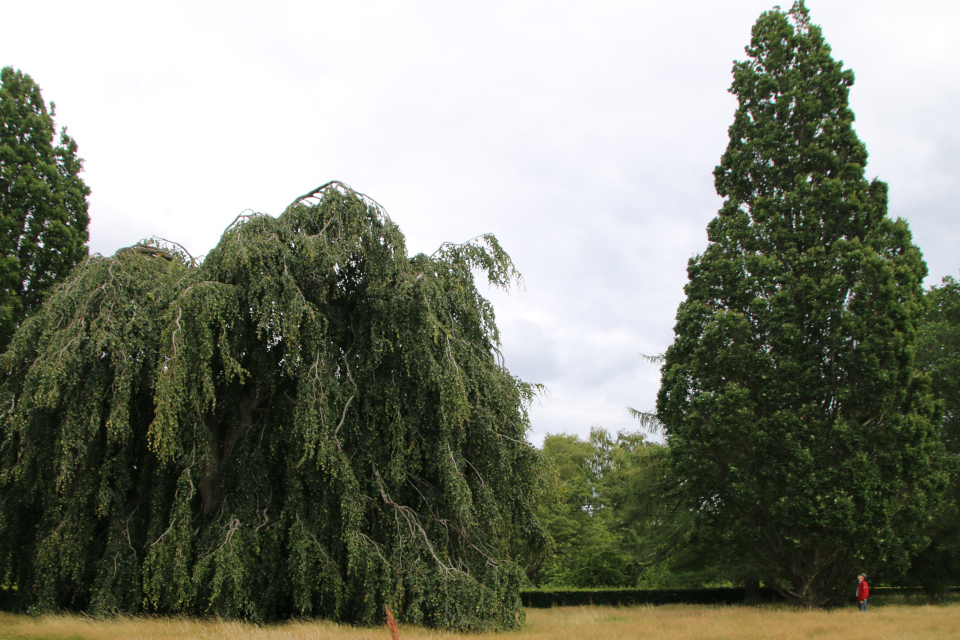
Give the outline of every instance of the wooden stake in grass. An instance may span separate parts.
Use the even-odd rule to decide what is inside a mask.
[[[391,634],[392,640],[400,640],[398,626],[389,608],[385,606],[386,613],[387,619],[387,626]]]

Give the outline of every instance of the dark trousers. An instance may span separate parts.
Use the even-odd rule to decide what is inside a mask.
[[[867,611],[867,600],[865,599],[866,600],[859,601],[859,607],[860,611],[865,612]]]

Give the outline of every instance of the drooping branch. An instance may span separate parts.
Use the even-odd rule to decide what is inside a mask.
[[[197,266],[198,261],[182,244],[157,236],[153,236],[145,240],[137,243],[137,244],[121,248],[117,250],[116,255],[125,252],[133,252],[149,256],[163,259],[169,262],[181,261],[188,257],[190,266]]]
[[[0,572],[13,577],[28,606],[244,617],[265,621],[291,613],[375,624],[387,603],[398,618],[463,629],[513,628],[523,616],[516,593],[523,571],[507,550],[505,524],[520,518],[531,549],[543,548],[544,537],[531,522],[535,459],[524,443],[531,387],[511,376],[494,355],[498,339],[491,309],[473,285],[473,267],[501,269],[510,262],[495,245],[479,243],[465,254],[452,248],[435,257],[407,255],[402,234],[380,205],[339,182],[330,182],[300,198],[279,217],[245,211],[227,228],[219,244],[201,261],[159,239],[86,261],[14,340],[0,388],[0,459],[3,483],[39,477],[42,485],[4,489],[0,506]],[[102,529],[116,533],[107,550],[88,532]],[[36,549],[46,549],[41,566],[36,554],[22,560],[10,549]],[[85,444],[107,433],[103,456]],[[100,572],[110,579],[108,585],[82,582]],[[31,495],[43,497],[36,509],[21,509]],[[398,602],[401,593],[424,593],[426,598]],[[119,507],[139,498],[137,516]],[[47,474],[50,458],[67,474]],[[483,603],[461,614],[457,602]],[[483,435],[463,439],[465,427]]]
[[[337,180],[333,180],[325,183],[314,189],[310,192],[295,199],[288,207],[289,208],[309,200],[315,200],[319,201],[324,193],[332,187],[343,193],[357,197],[368,206],[372,208],[387,219],[389,219],[385,209],[376,200],[365,194],[356,191],[341,181]]]

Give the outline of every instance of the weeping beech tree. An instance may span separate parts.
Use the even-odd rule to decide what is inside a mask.
[[[519,276],[493,235],[408,258],[402,233],[375,202],[339,183],[330,183],[294,202],[281,216],[241,215],[201,264],[176,246],[155,241],[120,251],[112,257],[90,256],[21,329],[2,358],[2,440],[0,482],[0,570],[22,608],[203,614],[268,620],[292,614],[363,623],[382,622],[385,604],[409,622],[462,629],[511,628],[523,619],[517,590],[523,573],[511,556],[519,549],[537,554],[545,537],[533,514],[537,455],[525,440],[528,405],[537,389],[510,375],[499,355],[493,309],[474,287],[473,270],[485,270],[491,283],[505,288]]]

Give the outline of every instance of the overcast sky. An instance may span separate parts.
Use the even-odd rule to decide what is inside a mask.
[[[404,232],[411,255],[492,231],[524,274],[525,286],[506,295],[492,292],[510,371],[551,390],[532,410],[532,442],[541,443],[545,433],[587,433],[591,425],[630,430],[637,428],[625,408],[653,409],[660,373],[639,356],[663,352],[670,343],[689,258],[706,249],[706,226],[719,207],[711,173],[723,152],[736,101],[728,92],[733,60],[743,58],[753,22],[776,0],[571,2],[551,1],[270,2],[75,2],[5,2],[0,31],[0,63],[28,72],[57,106],[57,119],[77,141],[90,188],[90,250],[108,255],[151,234],[178,241],[198,256],[214,247],[223,229],[245,208],[279,215],[292,199],[329,180],[339,179],[379,201]],[[807,5],[837,57],[857,74],[851,97],[858,133],[871,154],[867,174],[890,184],[890,215],[907,219],[930,268],[929,285],[960,270],[960,52],[960,3],[944,0],[809,0]]]

